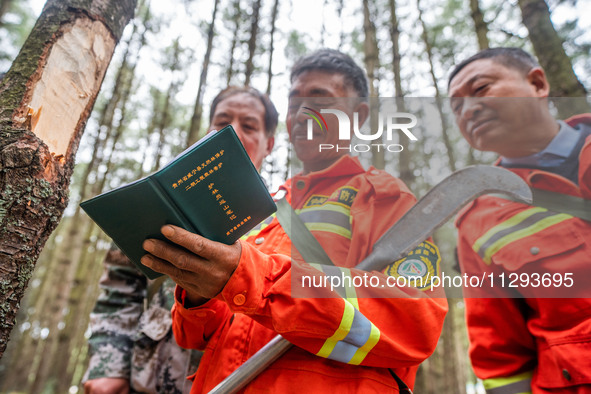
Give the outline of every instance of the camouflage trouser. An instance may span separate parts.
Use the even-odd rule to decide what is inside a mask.
[[[192,382],[185,378],[195,372],[200,356],[200,352],[186,350],[179,347],[176,343],[171,330],[170,312],[160,307],[151,307],[142,316],[139,323],[137,340],[135,341],[131,363],[131,386],[134,391],[147,393],[189,393]]]
[[[174,296],[175,283],[168,278],[156,286],[151,282],[114,246],[105,257],[105,272],[101,278],[100,284],[102,291],[91,314],[90,323],[92,334],[89,340],[89,366],[83,381],[108,377],[129,379],[132,392],[175,394],[189,393],[191,382],[185,378],[196,371],[201,352],[181,349],[174,340],[171,327],[172,323],[170,311],[175,301]]]

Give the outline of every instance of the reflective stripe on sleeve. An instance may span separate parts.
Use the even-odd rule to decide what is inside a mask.
[[[473,250],[478,253],[487,265],[490,265],[492,261],[492,256],[505,246],[511,243],[532,235],[551,226],[572,218],[572,216],[567,214],[558,214],[539,207],[533,207],[519,213],[492,228],[479,238],[473,245]]]
[[[317,354],[319,356],[346,363],[356,365],[360,364],[379,341],[380,332],[359,310],[355,309],[351,303],[343,299],[345,306],[341,323],[333,335],[327,339],[323,346]]]
[[[487,379],[482,382],[484,386],[487,394],[531,394],[531,379],[533,375],[533,371],[529,371],[521,374],[509,377]]]
[[[379,341],[380,335],[379,329],[359,311],[359,306],[355,289],[351,281],[345,280],[341,280],[344,284],[335,290],[343,297],[344,305],[344,309],[341,323],[333,335],[327,339],[317,355],[323,357],[350,364],[357,365],[361,363],[367,355]],[[340,279],[347,278],[352,279],[350,269],[339,267],[316,264],[309,264],[329,276],[337,275]]]
[[[351,223],[350,208],[340,204],[327,202],[328,203],[315,207],[304,208],[296,211],[299,216],[306,226],[311,231],[323,231],[333,233],[349,239],[351,238]]]

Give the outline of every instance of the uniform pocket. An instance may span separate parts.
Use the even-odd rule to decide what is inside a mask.
[[[501,266],[510,271],[516,271],[528,264],[543,260],[561,256],[581,247],[584,243],[582,236],[572,228],[572,220],[567,220],[555,224],[547,228],[538,229],[534,226],[513,229],[514,231],[503,236],[502,232],[498,235],[499,239],[488,247],[492,250],[485,251],[491,254],[492,263]],[[566,268],[563,259],[553,265],[543,267],[557,272],[563,272]]]
[[[587,355],[591,354],[591,335],[587,335],[580,337],[566,337],[550,341],[547,347],[540,349],[539,353],[538,366],[535,379],[540,387],[551,389],[563,388],[583,384],[591,384],[591,358]]]
[[[143,313],[138,324],[138,330],[149,338],[155,341],[158,341],[165,337],[172,325],[171,311],[157,306],[152,306]]]

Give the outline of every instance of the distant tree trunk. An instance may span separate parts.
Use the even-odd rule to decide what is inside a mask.
[[[404,99],[405,93],[402,87],[401,66],[401,57],[399,41],[400,32],[397,14],[396,0],[389,0],[390,16],[390,27],[389,31],[392,44],[392,68],[394,76],[394,83],[397,112],[407,112]],[[412,152],[409,145],[402,143],[400,144],[406,147],[398,154],[398,166],[400,178],[410,186],[415,179],[411,166]],[[406,138],[401,136],[399,138]]]
[[[202,68],[195,102],[193,114],[192,116],[187,139],[187,146],[191,145],[198,140],[201,127],[202,113],[203,109],[202,105],[203,99],[203,93],[205,89],[211,54],[215,29],[216,16],[218,8],[219,0],[215,0],[214,4],[214,8],[211,21],[208,28],[207,37],[207,45],[205,54],[203,60]]]
[[[40,251],[59,220],[68,200],[68,186],[79,141],[97,95],[115,47],[125,26],[133,15],[137,0],[49,0],[19,55],[0,84],[0,229],[0,280],[2,284],[0,290],[0,357],[4,352],[19,304],[32,273]]]
[[[320,47],[323,48],[325,47],[326,25],[326,19],[324,15],[326,6],[328,2],[328,0],[324,0],[322,4],[322,7],[320,13],[322,17],[321,19],[320,40]]]
[[[442,355],[446,361],[443,364],[443,390],[440,392],[462,394],[466,394],[465,381],[465,377],[461,372],[459,366],[456,349],[457,345],[457,326],[455,320],[455,300],[450,299],[448,303],[449,307],[442,333],[443,351]]]
[[[548,6],[544,0],[517,0],[521,9],[523,22],[529,32],[529,37],[541,65],[545,70],[551,88],[550,97],[586,97],[586,90],[573,71],[572,64],[562,45],[562,40],[557,33],[552,23]],[[589,107],[585,100],[556,100],[555,103],[562,118],[576,113],[589,112]]]
[[[252,76],[254,72],[254,60],[256,49],[258,31],[260,10],[261,6],[261,0],[254,0],[253,9],[253,13],[251,19],[250,37],[248,43],[248,57],[246,62],[245,75],[245,85],[250,85]]]
[[[342,14],[344,7],[344,0],[338,0],[337,3],[337,18],[340,22],[340,28],[338,50],[341,51],[344,44],[345,35],[343,23]]]
[[[166,132],[173,118],[172,109],[172,100],[178,89],[179,85],[179,81],[172,80],[169,84],[161,111],[159,114],[157,126],[158,138],[158,143],[153,163],[152,172],[154,172],[160,168],[160,162],[162,157],[162,153],[165,143]],[[173,58],[176,60],[172,64],[178,64],[178,58],[180,54],[180,49],[178,39],[175,43]]]
[[[270,41],[269,50],[269,61],[267,71],[267,85],[266,94],[270,96],[271,92],[271,82],[273,77],[273,73],[272,69],[274,48],[274,42],[276,26],[276,21],[278,12],[279,0],[275,0],[273,7],[271,21]]]
[[[362,0],[364,21],[363,25],[364,31],[364,61],[369,83],[370,125],[370,129],[372,133],[378,129],[380,112],[379,111],[379,91],[378,87],[379,79],[377,74],[380,66],[379,57],[379,52],[376,33],[376,27],[372,19],[372,14],[370,8],[369,0]],[[384,149],[372,151],[372,164],[377,168],[381,169],[385,168],[385,158]],[[381,143],[381,139],[376,139],[373,143],[377,144]]]
[[[4,26],[2,20],[5,13],[7,13],[10,8],[11,2],[14,0],[0,0],[0,27]]]
[[[488,38],[488,26],[484,19],[482,11],[480,7],[479,0],[469,0],[470,4],[471,16],[474,23],[475,30],[478,42],[479,48],[481,50],[489,48],[490,44]]]
[[[236,46],[239,40],[240,24],[241,11],[240,6],[240,0],[235,0],[233,3],[233,11],[234,9],[233,17],[234,27],[233,31],[230,51],[230,55],[226,75],[226,84],[228,87],[231,83],[231,80],[234,74],[234,55]]]
[[[390,36],[392,43],[392,65],[394,77],[395,89],[395,97],[404,97],[404,93],[402,89],[400,70],[401,71],[400,63],[401,57],[399,43],[399,36],[400,34],[399,25],[396,12],[396,0],[389,0],[391,22],[390,25]]]
[[[422,38],[425,45],[427,55],[430,68],[430,74],[435,91],[435,100],[439,115],[442,138],[445,146],[448,159],[449,168],[452,172],[456,170],[456,160],[453,145],[450,141],[447,118],[443,109],[443,101],[442,96],[438,87],[438,80],[435,74],[433,54],[433,49],[429,37],[427,27],[422,16],[422,10],[420,6],[420,0],[417,0],[418,18],[422,28]]]

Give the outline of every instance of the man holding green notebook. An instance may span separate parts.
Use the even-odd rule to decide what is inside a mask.
[[[246,391],[287,393],[300,391],[352,393],[385,391],[390,392],[413,386],[418,365],[434,351],[448,306],[444,299],[430,298],[418,288],[362,289],[349,288],[342,294],[339,289],[321,288],[312,294],[291,281],[304,273],[319,277],[324,275],[321,270],[332,271],[355,278],[368,277],[379,286],[392,276],[402,275],[392,265],[382,272],[367,273],[353,269],[370,251],[381,235],[414,204],[415,198],[400,180],[373,168],[366,170],[347,152],[347,142],[339,141],[337,117],[330,115],[314,123],[310,114],[327,107],[353,118],[355,113],[360,125],[366,120],[369,112],[367,101],[368,87],[365,73],[350,57],[334,50],[321,50],[299,60],[291,71],[290,106],[287,121],[291,142],[304,170],[287,181],[277,194],[284,196],[336,266],[314,268],[304,262],[274,214],[233,246],[220,244],[173,226],[163,226],[162,232],[175,246],[156,240],[145,240],[144,247],[148,254],[142,258],[142,264],[170,276],[177,284],[173,314],[173,332],[179,344],[188,348],[205,349],[204,357],[193,379],[192,393],[208,392],[279,333],[295,345],[249,384]],[[418,264],[428,272],[438,272],[440,258],[435,246],[426,240],[420,247],[426,258]],[[323,152],[320,147],[329,145],[343,147]]]
[[[105,257],[105,273],[101,279],[100,285],[103,290],[91,315],[90,362],[84,381],[85,393],[125,393],[134,392],[157,393],[188,393],[191,385],[185,377],[197,368],[201,352],[185,350],[177,345],[172,335],[170,310],[174,303],[174,282],[168,278],[164,281],[150,281],[114,246]],[[232,125],[254,165],[258,170],[274,145],[274,135],[278,120],[278,113],[269,98],[254,89],[245,87],[229,87],[218,94],[212,102],[209,120],[211,130],[219,130],[228,125]]]

